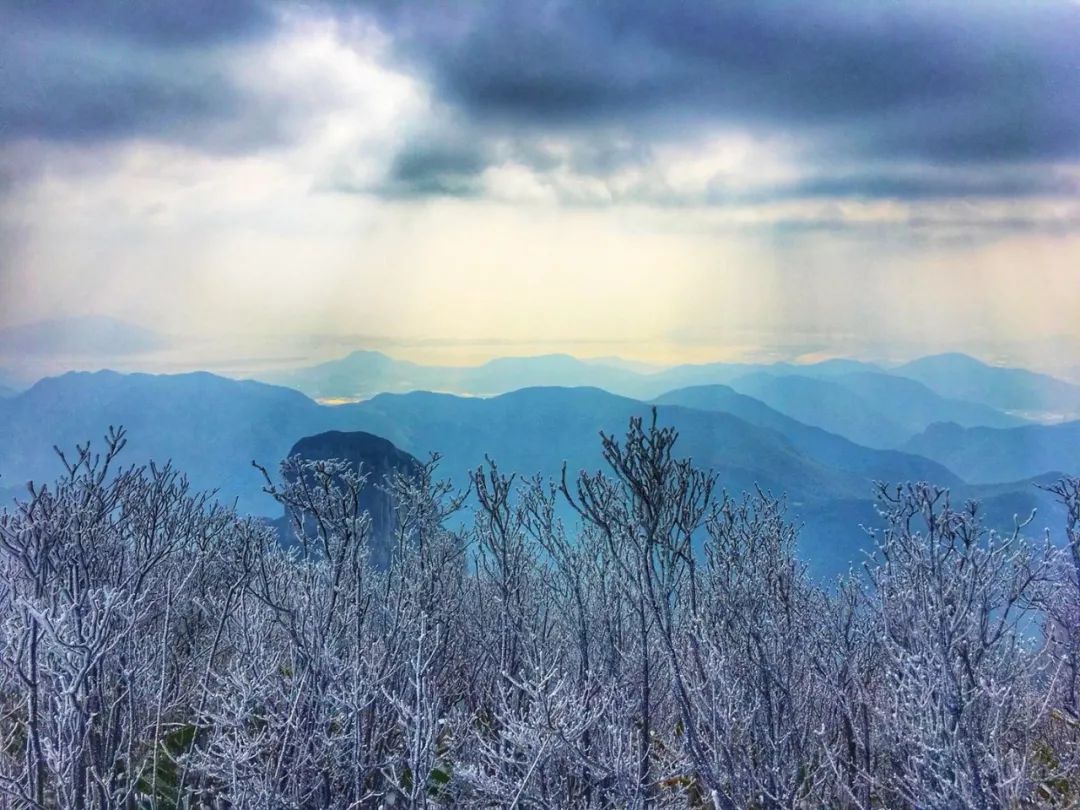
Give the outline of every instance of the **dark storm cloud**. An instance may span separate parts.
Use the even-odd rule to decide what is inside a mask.
[[[396,155],[386,179],[376,190],[381,196],[398,199],[433,196],[471,197],[480,194],[480,176],[494,158],[483,142],[434,138],[415,141],[407,144]]]
[[[273,19],[270,8],[260,0],[173,0],[95,0],[91,2],[73,2],[69,0],[19,0],[6,5],[5,18],[8,25],[16,25],[26,30],[49,28],[56,30],[91,32],[100,35],[125,39],[168,48],[193,44],[203,44],[230,40],[263,33],[272,27]]]
[[[795,3],[764,0],[683,0],[671,3],[648,0],[497,0],[480,4],[386,3],[373,6],[409,64],[426,75],[446,100],[473,117],[497,125],[584,128],[615,123],[656,132],[722,125],[792,129],[831,148],[947,162],[1056,159],[1080,153],[1080,6],[1069,1],[928,3],[874,0]]]
[[[69,2],[36,0],[32,2],[4,4],[0,12],[0,140],[30,139],[83,142],[147,135],[206,145],[216,139],[222,147],[235,148],[276,135],[270,119],[265,116],[243,132],[233,124],[251,101],[234,83],[229,64],[215,49],[262,36],[272,31],[273,19],[265,4],[244,1],[214,2],[210,0]]]
[[[959,176],[942,173],[907,174],[900,172],[819,175],[807,178],[793,183],[766,187],[752,192],[732,194],[717,191],[707,195],[712,203],[726,202],[748,204],[793,200],[807,200],[838,197],[860,200],[900,199],[910,201],[929,201],[958,198],[983,199],[1014,199],[1040,197],[1080,198],[1080,179],[1051,172],[1012,173],[998,176],[986,174]]]
[[[542,136],[519,133],[509,136],[493,136],[482,128],[459,122],[445,125],[437,132],[408,138],[398,150],[383,182],[370,186],[352,187],[347,183],[337,185],[336,190],[345,191],[373,192],[382,197],[401,199],[435,196],[472,197],[483,194],[482,175],[492,166],[511,165],[524,167],[542,176],[558,171],[605,180],[622,169],[647,166],[655,157],[647,143],[616,137],[603,132],[594,132],[558,147],[545,143]]]
[[[849,170],[825,166],[807,167],[805,176],[785,183],[764,183],[752,189],[731,189],[718,179],[699,190],[677,190],[645,170],[638,181],[618,188],[608,183],[604,201],[584,199],[571,193],[562,193],[559,201],[569,205],[605,205],[615,202],[670,208],[710,206],[757,206],[778,203],[838,199],[867,202],[886,200],[920,203],[962,199],[973,201],[1052,199],[1080,200],[1080,174],[1059,171],[1052,166],[928,168],[913,171],[887,165],[874,169]],[[490,143],[477,133],[472,138],[442,137],[409,141],[398,151],[385,181],[372,187],[338,189],[401,199],[435,196],[472,197],[482,195],[482,174],[495,165],[519,165],[545,177],[557,172],[608,181],[625,169],[646,169],[655,158],[654,152],[641,142],[606,139],[600,134],[577,140],[561,153],[527,138]]]
[[[307,16],[373,19],[388,38],[389,59],[430,86],[439,137],[418,138],[406,131],[381,183],[361,189],[393,198],[482,195],[484,169],[501,164],[521,165],[541,176],[572,175],[604,181],[629,167],[646,175],[640,186],[611,192],[611,196],[663,205],[754,203],[818,197],[925,200],[965,197],[1077,196],[1075,184],[1043,172],[1048,165],[1080,158],[1080,4],[1066,0],[937,0],[820,0],[804,3],[773,0],[478,0],[466,2],[327,0],[284,4],[270,0],[31,0],[0,5],[0,147],[16,141],[75,143],[149,137],[214,151],[242,151],[295,139],[308,115],[305,99],[251,86],[252,75],[240,81],[231,47],[274,35],[284,7]],[[701,193],[668,188],[655,168],[660,145],[687,143],[723,131],[778,136],[805,161],[806,179],[736,197],[721,187]],[[980,171],[1011,164],[1042,166],[1028,177],[906,174],[908,164]],[[22,168],[0,165],[0,192]]]

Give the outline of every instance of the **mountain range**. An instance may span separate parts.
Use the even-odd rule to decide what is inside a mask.
[[[758,487],[787,497],[793,517],[803,525],[803,551],[815,569],[827,576],[847,566],[868,543],[859,525],[876,521],[870,496],[872,481],[927,480],[950,487],[958,498],[981,498],[990,523],[1007,529],[1015,516],[1040,508],[1040,526],[1055,526],[1054,506],[1034,484],[1080,470],[1077,440],[1080,424],[1030,425],[982,403],[951,399],[908,378],[841,362],[816,366],[813,377],[778,367],[730,375],[730,383],[674,388],[645,401],[593,387],[536,386],[488,397],[421,392],[376,395],[365,401],[337,406],[323,405],[292,389],[253,381],[237,381],[202,372],[178,375],[72,373],[42,380],[25,392],[0,400],[0,487],[8,495],[27,479],[50,480],[60,469],[51,446],[67,448],[102,435],[109,425],[123,424],[129,432],[125,463],[172,460],[200,488],[212,488],[242,511],[274,517],[281,510],[261,489],[261,478],[250,461],[270,466],[300,448],[313,457],[356,454],[354,431],[363,431],[420,460],[437,451],[442,457],[440,473],[462,485],[488,455],[506,472],[557,477],[565,464],[569,475],[602,468],[599,431],[621,435],[632,415],[647,417],[654,406],[660,423],[676,426],[680,433],[678,452],[717,472],[720,485],[734,495]],[[516,362],[488,366],[489,379],[507,380],[521,368]],[[885,424],[903,445],[898,449],[868,441],[886,434]],[[791,391],[822,392],[810,406]],[[844,413],[862,411],[864,420],[845,426]],[[851,440],[855,425],[869,436],[866,444]],[[968,422],[968,427],[953,423],[924,422],[939,416]]]
[[[1037,475],[1050,471],[1076,473],[1080,468],[1080,420],[1053,425],[1031,425],[1010,429],[999,429],[987,427],[962,427],[953,423],[936,423],[904,445],[906,450],[945,463],[966,480],[975,483],[1004,482]]]
[[[964,426],[1014,427],[1028,421],[1062,421],[1080,417],[1080,386],[1026,370],[993,366],[962,354],[942,354],[891,368],[838,358],[810,364],[761,364],[715,363],[677,366],[657,371],[635,368],[613,361],[587,361],[564,355],[496,359],[477,366],[428,366],[397,360],[377,352],[355,352],[341,359],[290,371],[264,375],[264,381],[292,387],[320,400],[365,400],[377,394],[432,391],[472,396],[491,396],[533,386],[591,386],[636,399],[651,399],[676,389],[709,384],[727,384],[741,392],[759,398],[788,415],[875,446],[897,447],[935,422],[955,422]]]
[[[1025,424],[1023,420],[979,403],[946,398],[916,381],[880,372],[861,371],[836,375],[825,378],[763,371],[734,378],[729,383],[731,387],[807,424],[823,428],[872,447],[897,447],[935,422],[954,422],[965,426],[978,425],[1009,427]]]
[[[570,387],[592,385],[614,392],[637,393],[643,374],[624,367],[597,362],[590,363],[568,355],[556,354],[517,358],[497,358],[477,366],[428,366],[395,359],[376,351],[356,351],[343,358],[300,369],[263,375],[265,381],[294,388],[318,399],[336,400],[365,399],[381,393],[407,393],[415,391],[431,391],[476,396],[490,396],[532,386],[557,386]]]
[[[1080,417],[1080,386],[1050,376],[1025,369],[990,366],[964,354],[952,353],[925,357],[895,368],[894,373],[920,382],[947,397],[978,402],[1002,410],[1046,421],[1063,421]]]
[[[527,387],[546,386],[572,387],[593,386],[615,393],[638,398],[651,398],[673,389],[691,385],[724,382],[757,371],[771,371],[778,374],[796,372],[817,377],[828,377],[856,371],[879,370],[875,365],[848,360],[830,360],[811,365],[800,366],[784,363],[765,365],[718,363],[683,365],[653,371],[615,358],[604,360],[584,360],[565,354],[497,358],[476,366],[441,366],[423,365],[395,359],[376,351],[356,351],[342,358],[307,367],[261,375],[264,381],[294,388],[318,399],[365,399],[379,393],[405,393],[422,390],[476,396],[491,396]]]

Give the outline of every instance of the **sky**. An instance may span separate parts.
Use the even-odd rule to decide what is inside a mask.
[[[1080,4],[1071,0],[818,0],[813,3],[731,0],[503,0],[467,2],[192,0],[38,0],[0,5],[0,330],[10,338],[6,364],[30,355],[24,325],[119,322],[154,339],[102,347],[78,337],[88,363],[130,350],[132,363],[166,368],[294,364],[366,347],[425,362],[474,362],[496,355],[563,351],[585,356],[618,355],[653,362],[851,356],[888,360],[954,348],[1043,367],[1080,368]]]

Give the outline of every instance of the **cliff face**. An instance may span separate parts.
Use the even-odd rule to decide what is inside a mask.
[[[383,438],[364,432],[349,432],[331,431],[301,439],[292,448],[289,455],[313,461],[337,459],[348,463],[353,470],[367,474],[367,484],[360,497],[360,503],[371,515],[371,563],[378,567],[385,567],[389,561],[393,534],[397,526],[392,500],[381,487],[389,475],[399,472],[412,476],[417,474],[421,466],[417,459]]]

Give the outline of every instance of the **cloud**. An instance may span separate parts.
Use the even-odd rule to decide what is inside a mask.
[[[802,160],[790,143],[739,136],[657,145],[600,131],[585,137],[521,132],[503,136],[472,125],[445,125],[424,136],[403,142],[383,179],[367,185],[344,183],[338,188],[399,201],[427,197],[488,198],[514,204],[544,202],[570,208],[642,207],[686,217],[708,210],[732,227],[775,229],[788,234],[827,230],[843,234],[888,228],[928,230],[936,223],[956,229],[966,222],[970,231],[986,237],[1001,223],[1002,233],[1028,229],[1057,233],[1078,229],[1080,206],[1080,166],[1045,164],[955,166],[836,158],[835,162]]]
[[[829,174],[805,177],[793,183],[765,188],[729,198],[732,202],[752,203],[779,200],[845,197],[859,200],[900,199],[912,201],[956,198],[983,199],[987,198],[1080,197],[1080,177],[1057,171],[1026,168],[1023,172],[1011,171],[994,173],[948,172],[942,170],[915,172],[902,170]]]
[[[396,153],[386,177],[375,189],[380,196],[397,199],[432,196],[471,197],[479,195],[482,190],[481,176],[494,159],[484,141],[469,141],[461,138],[425,137],[407,143]]]
[[[0,76],[0,139],[95,140],[147,136],[209,148],[243,149],[291,137],[290,118],[305,111],[237,71],[238,53],[281,32],[282,22],[302,14],[342,22],[373,21],[383,30],[397,65],[430,84],[436,103],[454,111],[456,120],[507,137],[539,132],[581,136],[615,132],[646,150],[652,144],[720,130],[793,133],[813,158],[822,162],[837,154],[944,164],[1059,161],[1080,157],[1080,78],[1075,30],[1080,29],[1080,5],[1064,0],[963,3],[823,0],[798,6],[778,0],[681,0],[676,4],[641,0],[488,0],[474,3],[324,2],[301,6],[260,0],[153,0],[137,3],[108,0],[86,3],[43,0],[0,9],[0,40],[5,64]],[[435,193],[461,189],[436,182],[428,186]]]
[[[304,25],[330,27],[365,59],[372,55],[372,25],[379,32],[379,59],[422,84],[431,101],[426,123],[394,123],[398,144],[381,168],[317,184],[395,199],[483,196],[511,172],[552,199],[721,205],[806,197],[927,199],[1075,194],[1075,187],[1049,177],[1048,167],[1080,161],[1080,74],[1077,70],[1080,5],[1062,0],[965,3],[824,0],[798,6],[778,0],[683,0],[671,4],[646,0],[495,0],[455,3],[326,0],[300,6],[268,0],[74,3],[44,0],[0,9],[0,146],[31,142],[77,144],[153,139],[203,151],[241,154],[302,143],[316,117],[345,111],[352,98],[323,99],[320,86],[290,84],[262,66],[267,49],[293,47],[288,33]],[[721,172],[690,189],[671,179],[664,160],[677,147],[695,149],[712,138],[740,136],[766,143],[800,174],[762,179],[755,190]],[[1030,169],[1034,179],[1014,180],[927,171],[1008,166]],[[20,172],[4,161],[2,184]],[[345,146],[334,159],[349,165]]]
[[[177,175],[195,175],[205,159],[225,161],[217,172],[247,163],[266,189],[304,187],[316,194],[333,190],[403,205],[429,199],[582,208],[649,208],[677,231],[745,229],[752,233],[879,233],[884,230],[977,234],[1072,231],[1080,187],[1080,87],[1074,31],[1080,29],[1080,5],[1060,0],[967,4],[901,0],[824,0],[818,3],[619,0],[489,0],[466,3],[319,0],[301,5],[270,0],[71,3],[44,1],[0,8],[0,191],[17,221],[46,164],[53,178],[129,173],[156,196],[149,204],[168,211],[167,197],[134,154],[175,156]],[[0,237],[8,245],[15,239],[9,222]],[[241,189],[245,197],[259,194],[254,183]]]
[[[44,0],[33,3],[4,5],[0,12],[0,50],[4,55],[4,68],[0,73],[0,143],[27,140],[82,143],[148,137],[218,149],[242,149],[278,139],[281,134],[264,102],[243,81],[236,68],[244,47],[273,35],[277,22],[268,5],[247,0],[225,3],[198,0],[74,3]]]
[[[979,4],[827,0],[813,4],[696,0],[665,4],[638,0],[492,0],[463,4],[401,3],[327,4],[343,19],[374,19],[387,39],[390,64],[424,82],[431,99],[430,119],[423,133],[406,132],[381,182],[340,182],[337,187],[400,201],[427,197],[488,198],[520,203],[543,201],[569,206],[645,205],[660,208],[752,208],[802,201],[937,203],[950,201],[972,205],[1011,199],[1017,209],[1007,217],[958,213],[953,219],[1009,221],[1014,228],[1042,226],[1021,207],[1034,200],[1075,201],[1080,194],[1080,75],[1075,68],[1080,52],[1072,32],[1080,29],[1080,5],[1059,0],[1017,4],[989,0]],[[807,216],[845,232],[851,231],[849,216]],[[778,217],[789,234],[803,230],[798,217]],[[1046,229],[1059,233],[1061,217],[1053,215]],[[934,219],[912,214],[903,221]]]
[[[92,3],[72,3],[65,0],[36,0],[32,3],[9,4],[4,11],[9,24],[32,29],[76,30],[168,48],[233,40],[264,33],[273,26],[274,19],[271,8],[261,0],[232,0],[228,4],[213,0],[144,0],[136,4],[125,0],[97,0]]]
[[[53,319],[0,329],[0,357],[10,360],[28,356],[64,355],[71,356],[114,356],[145,353],[163,349],[169,345],[169,338],[154,331],[108,317],[83,316],[63,319]]]
[[[1080,78],[1076,66],[1080,6],[1066,1],[950,3],[824,0],[816,4],[697,0],[663,4],[647,0],[495,0],[464,4],[389,3],[373,6],[407,65],[425,75],[446,102],[493,126],[585,128],[614,124],[660,136],[719,125],[763,129],[795,128],[827,150],[843,146],[869,154],[946,162],[1053,159],[1080,154]]]

